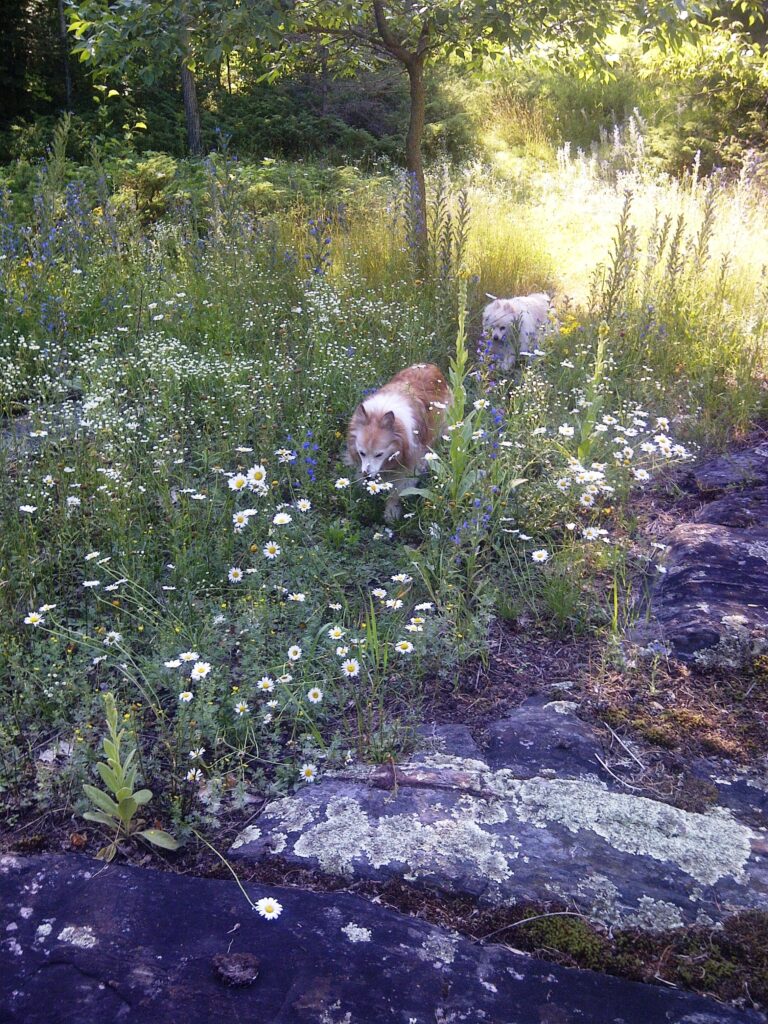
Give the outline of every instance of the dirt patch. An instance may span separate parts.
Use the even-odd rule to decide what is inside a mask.
[[[580,700],[582,694],[588,692],[589,681],[602,660],[601,643],[593,638],[558,638],[532,628],[516,626],[502,620],[495,620],[490,627],[488,665],[478,660],[464,667],[456,687],[447,687],[444,681],[434,680],[433,696],[425,708],[425,719],[440,724],[466,724],[477,737],[487,725],[504,717],[534,694],[545,693],[553,699]]]
[[[677,762],[703,756],[724,758],[742,764],[753,765],[763,757],[768,749],[768,657],[758,658],[744,670],[719,669],[704,671],[659,658],[632,665],[625,671],[606,672],[584,710],[597,719],[653,747],[675,753]]]

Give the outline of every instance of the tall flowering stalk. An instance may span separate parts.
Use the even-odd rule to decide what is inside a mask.
[[[595,433],[595,426],[602,411],[604,400],[602,387],[605,370],[605,358],[606,344],[610,329],[606,321],[602,321],[598,327],[594,371],[587,387],[586,400],[586,411],[581,421],[579,445],[577,451],[578,458],[583,463],[588,460],[593,444]]]

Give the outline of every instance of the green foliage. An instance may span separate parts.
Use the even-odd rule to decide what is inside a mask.
[[[139,835],[154,846],[173,851],[178,848],[178,842],[169,833],[157,828],[144,828],[144,819],[134,818],[140,808],[146,806],[153,797],[152,791],[145,788],[135,789],[137,769],[133,762],[137,754],[137,749],[134,745],[123,751],[125,729],[118,729],[118,712],[113,694],[107,693],[104,698],[108,735],[102,742],[106,762],[98,762],[96,767],[107,792],[91,785],[83,785],[85,794],[97,810],[83,813],[83,818],[115,829],[114,836],[110,843],[98,851],[96,858],[110,862],[118,851],[122,840]]]
[[[156,809],[180,837],[243,812],[251,799],[283,792],[350,759],[384,760],[410,748],[426,686],[444,687],[467,657],[486,655],[488,619],[494,614],[562,633],[619,632],[631,614],[630,592],[637,574],[653,572],[652,551],[637,553],[632,507],[647,479],[683,454],[675,439],[717,441],[758,414],[766,315],[760,277],[766,225],[758,189],[747,181],[669,181],[642,163],[615,176],[585,159],[562,160],[557,171],[529,164],[515,189],[480,166],[437,168],[431,178],[425,275],[414,275],[404,178],[305,163],[236,161],[225,151],[201,163],[158,153],[96,156],[86,168],[74,167],[63,127],[47,160],[27,176],[26,192],[2,195],[0,282],[0,407],[5,417],[0,445],[1,697],[15,725],[0,736],[5,784],[69,805],[83,765],[95,758],[94,695],[108,690],[130,717],[118,763],[157,780]],[[455,401],[445,433],[394,531],[382,524],[382,497],[368,493],[343,463],[345,426],[359,398],[408,363],[450,360]],[[553,269],[584,305],[561,303],[541,358],[511,374],[501,374],[478,343],[481,306],[491,280],[505,293],[552,284]],[[71,765],[37,780],[27,753],[54,733],[73,746]],[[237,474],[261,464],[266,472],[263,492],[233,487]],[[597,252],[606,255],[588,306],[588,276]]]

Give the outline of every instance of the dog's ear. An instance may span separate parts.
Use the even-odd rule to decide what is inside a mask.
[[[395,415],[393,411],[390,410],[384,414],[381,421],[382,425],[385,429],[390,429],[393,427],[395,419]]]
[[[360,403],[356,409],[353,418],[359,419],[363,422],[367,422],[369,418],[367,412],[365,408],[364,403]]]

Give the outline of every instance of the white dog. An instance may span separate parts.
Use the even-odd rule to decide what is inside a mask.
[[[532,356],[538,346],[536,341],[550,321],[549,315],[551,300],[547,293],[536,293],[531,295],[503,299],[488,295],[492,300],[485,308],[483,314],[483,336],[490,344],[490,353],[502,370],[508,371],[515,365],[518,355],[524,354]]]

